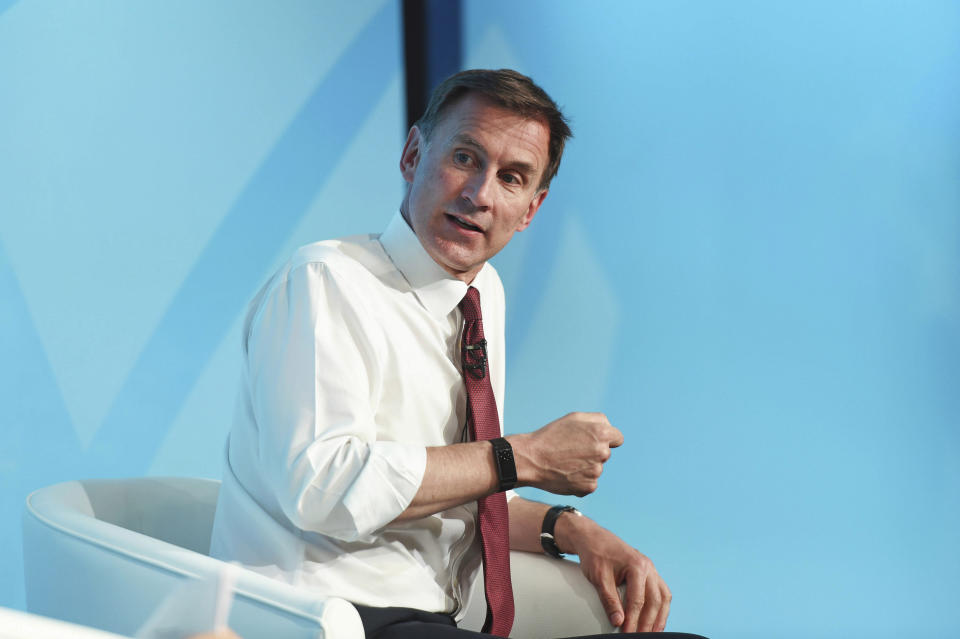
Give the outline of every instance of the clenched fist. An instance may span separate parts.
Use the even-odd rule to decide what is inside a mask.
[[[586,413],[578,412],[568,414],[531,433],[508,436],[517,462],[518,479],[521,484],[530,485],[557,494],[571,494],[582,497],[596,490],[598,480],[613,448],[620,446],[624,442],[622,433],[610,424],[603,413]]]

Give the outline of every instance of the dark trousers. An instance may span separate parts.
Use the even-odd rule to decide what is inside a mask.
[[[457,628],[453,619],[449,614],[430,613],[408,608],[391,607],[385,608],[370,607],[354,604],[361,617],[367,639],[489,639],[492,635]],[[683,633],[665,632],[661,633],[633,633],[601,634],[569,639],[597,639],[610,638],[633,639],[706,639],[699,635]]]

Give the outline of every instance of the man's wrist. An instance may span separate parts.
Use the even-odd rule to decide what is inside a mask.
[[[582,539],[586,528],[592,521],[577,510],[576,513],[570,512],[561,513],[557,519],[554,526],[554,535],[557,546],[562,553],[579,555],[579,547],[578,540]]]
[[[537,479],[535,475],[535,466],[532,462],[530,449],[531,437],[530,433],[523,433],[519,434],[512,434],[506,437],[513,449],[518,478],[517,483],[518,486],[527,486],[536,485]]]
[[[573,553],[574,551],[569,543],[564,543],[562,547],[558,540],[557,525],[561,519],[581,518],[581,513],[572,506],[562,506],[558,505],[550,508],[546,511],[542,524],[540,536],[541,546],[545,553],[556,558],[561,558],[564,554]]]

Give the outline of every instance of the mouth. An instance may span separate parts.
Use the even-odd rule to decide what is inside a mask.
[[[464,218],[453,214],[447,214],[447,217],[456,225],[466,230],[476,232],[482,233],[483,229]]]

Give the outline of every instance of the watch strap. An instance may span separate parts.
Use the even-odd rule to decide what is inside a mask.
[[[540,537],[541,545],[545,553],[558,559],[564,556],[556,543],[554,532],[556,522],[560,515],[566,512],[570,512],[580,516],[581,514],[576,508],[569,506],[556,505],[548,509],[544,517]]]
[[[502,437],[490,440],[493,446],[493,453],[498,480],[499,484],[498,491],[502,492],[514,488],[518,481],[516,466],[512,447],[505,438]]]

